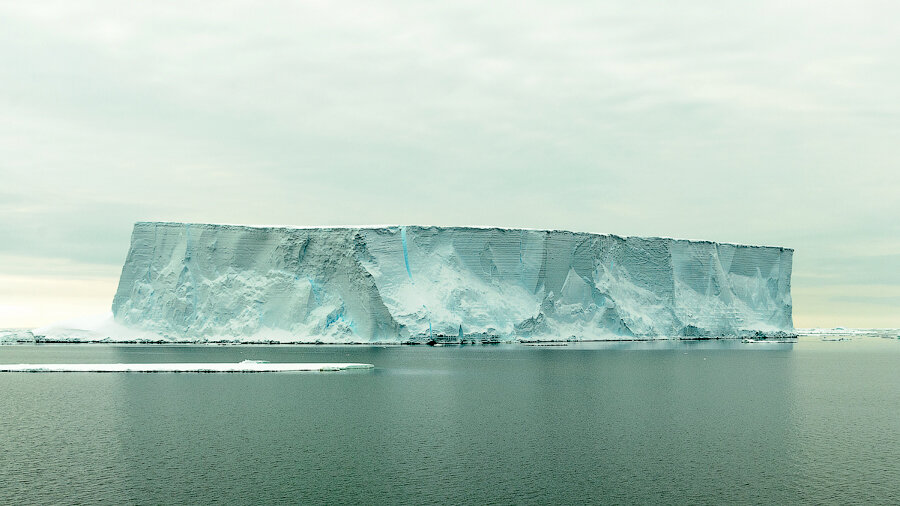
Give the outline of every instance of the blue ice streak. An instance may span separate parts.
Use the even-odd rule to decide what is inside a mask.
[[[411,282],[412,280],[411,272],[409,264],[408,255],[407,239],[406,226],[401,227],[401,238],[403,250],[404,260],[407,273]]]

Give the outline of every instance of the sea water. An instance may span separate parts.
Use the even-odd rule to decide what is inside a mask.
[[[0,373],[0,502],[7,503],[257,503],[633,503],[899,503],[900,491],[900,340],[857,336],[848,341],[822,341],[820,337],[804,337],[792,344],[710,341],[571,344],[564,346],[174,346],[152,345],[16,345],[0,347],[0,363],[238,362],[249,359],[277,362],[357,362],[375,364],[375,369],[332,373],[199,374],[193,373]]]

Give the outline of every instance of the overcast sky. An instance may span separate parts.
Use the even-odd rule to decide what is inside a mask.
[[[373,224],[499,225],[777,245],[793,247],[795,326],[900,326],[900,2],[886,1],[479,2],[230,2],[15,1],[0,1],[0,327],[34,326],[109,309],[135,220],[156,220],[307,225]]]

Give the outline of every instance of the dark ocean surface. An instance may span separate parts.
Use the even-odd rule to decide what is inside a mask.
[[[364,504],[531,503],[635,503],[900,504],[900,340],[857,336],[848,341],[823,341],[818,335],[787,344],[699,341],[652,343],[572,344],[565,346],[496,345],[459,347],[98,345],[0,345],[0,363],[235,362],[251,358],[279,362],[361,362],[375,364],[374,370],[324,373],[203,374],[195,373],[0,373],[0,502],[5,504],[94,503],[360,503]]]

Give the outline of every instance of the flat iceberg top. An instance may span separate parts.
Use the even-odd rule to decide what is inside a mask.
[[[156,372],[201,372],[208,373],[265,372],[310,371],[338,371],[354,369],[371,369],[375,367],[371,364],[357,363],[272,363],[256,360],[246,360],[239,363],[117,363],[99,364],[95,363],[71,364],[16,364],[0,365],[0,372],[141,372],[145,373]]]
[[[578,236],[600,236],[621,239],[637,239],[655,241],[667,241],[709,244],[723,244],[743,247],[758,248],[773,248],[793,252],[792,248],[780,246],[754,245],[716,241],[653,236],[625,236],[592,232],[574,231],[562,229],[517,228],[492,226],[449,226],[384,224],[378,225],[347,225],[325,226],[295,225],[224,224],[154,221],[142,221],[135,223],[135,227],[190,227],[210,229],[241,230],[318,230],[322,231],[357,230],[391,230],[408,229],[427,230],[439,232],[462,231],[501,231],[506,232],[523,231],[553,234],[570,234]]]

